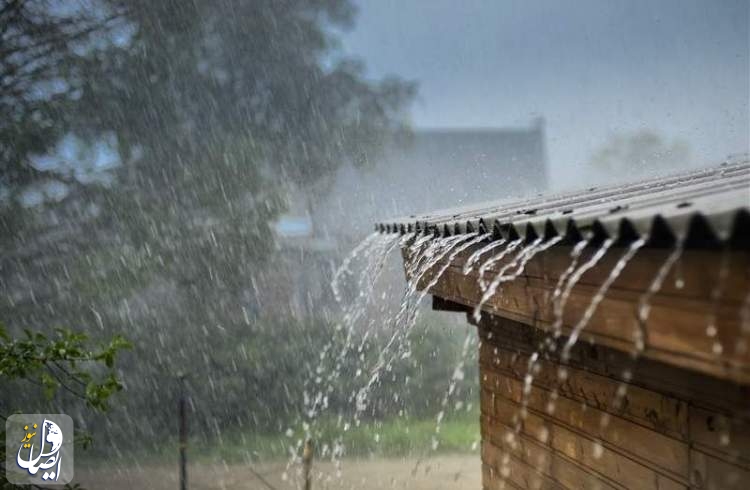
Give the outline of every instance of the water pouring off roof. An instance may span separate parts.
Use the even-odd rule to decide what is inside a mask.
[[[411,293],[433,294],[433,309],[466,312],[467,320],[479,329],[483,477],[484,484],[524,488],[608,486],[613,480],[629,488],[641,488],[644,480],[686,485],[698,478],[714,488],[741,488],[750,483],[750,471],[721,467],[739,461],[744,431],[750,374],[747,326],[750,280],[750,162],[742,161],[657,179],[513,202],[499,201],[380,222],[375,231],[402,235],[402,251]],[[714,420],[718,413],[735,429],[722,428],[717,438],[687,431],[688,420]],[[702,445],[716,450],[703,468],[689,472],[688,451]],[[707,415],[692,408],[670,408],[663,405],[711,407]],[[708,458],[702,449],[693,449],[692,458]],[[629,467],[627,476],[617,468]]]

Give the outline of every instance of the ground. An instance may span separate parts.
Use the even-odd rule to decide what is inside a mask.
[[[480,459],[477,454],[464,455],[447,455],[421,460],[415,458],[391,459],[370,459],[344,460],[339,478],[334,464],[327,462],[316,462],[314,466],[314,477],[313,490],[324,489],[352,489],[371,490],[389,488],[395,489],[436,490],[481,489]],[[263,464],[251,467],[240,464],[225,465],[197,463],[189,466],[188,485],[189,490],[295,489],[299,483],[295,470],[288,471],[285,479],[286,462],[282,461],[276,464]],[[136,488],[145,490],[172,489],[178,488],[177,467],[146,466],[129,469],[101,467],[97,468],[77,469],[75,481],[88,489],[130,490]],[[269,487],[253,474],[253,470],[269,483]]]

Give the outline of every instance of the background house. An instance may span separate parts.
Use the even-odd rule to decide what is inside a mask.
[[[509,128],[450,129],[416,129],[409,140],[399,145],[392,145],[369,169],[358,170],[347,167],[340,170],[330,191],[321,201],[315,212],[319,233],[351,239],[359,239],[371,231],[372,223],[385,218],[423,212],[505,196],[512,198],[543,191],[547,184],[547,160],[544,119],[536,118],[527,127]]]

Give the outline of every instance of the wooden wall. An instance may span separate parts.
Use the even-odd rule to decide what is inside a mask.
[[[542,356],[528,396],[522,395],[529,356],[545,336],[541,330],[501,317],[486,315],[478,325],[481,338],[480,364],[483,483],[484,489],[517,488],[581,489],[750,489],[750,392],[747,387],[656,361],[645,359],[634,360],[630,355],[599,344],[579,343],[566,369],[567,377],[559,377],[560,366],[554,355]],[[516,426],[524,399],[527,405],[526,418]]]

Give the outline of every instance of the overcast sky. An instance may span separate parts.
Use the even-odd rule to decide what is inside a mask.
[[[343,51],[364,59],[371,77],[394,74],[420,82],[420,97],[412,112],[415,127],[488,127],[527,125],[535,115],[545,116],[552,177],[567,186],[579,179],[592,152],[612,135],[642,128],[656,130],[670,139],[678,138],[689,142],[693,165],[719,162],[725,155],[748,152],[750,71],[748,63],[750,0],[738,0],[538,1],[500,0],[358,0],[359,14],[356,27],[343,36]]]

